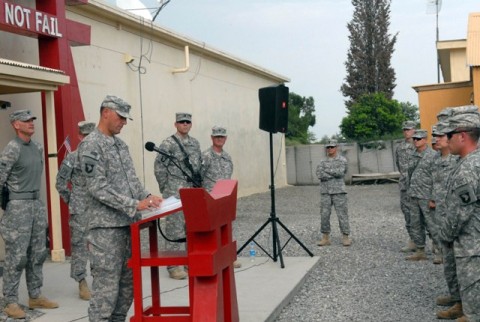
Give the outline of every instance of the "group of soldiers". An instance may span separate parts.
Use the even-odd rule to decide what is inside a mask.
[[[136,174],[128,147],[118,136],[130,115],[131,105],[119,97],[107,95],[100,105],[100,119],[98,124],[84,121],[78,124],[80,142],[78,149],[65,157],[58,172],[56,186],[62,198],[69,205],[72,250],[71,265],[71,277],[78,283],[80,299],[89,300],[89,321],[124,321],[133,300],[132,271],[126,264],[131,255],[130,238],[130,224],[139,219],[139,211],[159,208],[163,199],[172,196],[179,197],[179,189],[185,187],[203,187],[210,192],[217,180],[230,178],[233,171],[233,163],[230,155],[222,149],[228,136],[225,127],[213,126],[211,135],[212,146],[202,153],[198,141],[189,135],[192,124],[192,115],[188,113],[176,113],[174,125],[177,131],[160,144],[161,153],[155,158],[154,171],[162,196],[155,196],[145,189]],[[5,186],[9,192],[8,196],[1,194],[5,212],[0,222],[0,232],[5,241],[5,260],[3,293],[6,300],[4,311],[10,318],[26,318],[26,313],[18,302],[18,290],[21,274],[25,269],[30,308],[57,308],[58,304],[42,295],[40,289],[43,282],[42,268],[48,253],[46,246],[47,217],[44,203],[39,199],[43,162],[43,147],[31,139],[35,131],[33,121],[37,118],[28,110],[19,110],[10,114],[10,121],[17,135],[5,148],[0,155],[0,187]],[[179,249],[180,243],[176,243],[185,236],[185,223],[182,212],[167,217],[165,232],[168,241],[166,249]],[[184,279],[189,275],[184,267],[168,267],[169,276],[174,279]],[[87,261],[89,261],[93,280],[91,292],[85,279],[87,272]],[[239,267],[240,263],[236,262],[234,266]]]
[[[428,146],[426,130],[416,129],[416,123],[411,121],[404,122],[403,127],[404,141],[395,149],[396,161],[400,174],[400,205],[405,218],[406,229],[409,237],[407,244],[401,251],[409,254],[405,260],[413,261],[428,260],[425,250],[427,235],[432,241],[433,264],[444,264],[444,274],[450,295],[436,297],[436,305],[449,307],[436,313],[439,319],[456,319],[460,321],[480,322],[480,151],[478,147],[480,132],[480,116],[477,106],[470,105],[444,109],[437,116],[438,122],[432,129],[432,136],[435,140],[436,151]]]

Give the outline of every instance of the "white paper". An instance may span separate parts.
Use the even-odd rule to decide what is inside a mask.
[[[144,210],[140,212],[142,219],[144,219],[157,215],[176,209],[180,210],[182,206],[181,201],[173,196],[163,200],[158,208],[148,210]]]

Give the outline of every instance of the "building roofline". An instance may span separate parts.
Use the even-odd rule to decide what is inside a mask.
[[[81,15],[106,20],[118,29],[124,29],[143,36],[148,35],[160,41],[183,50],[184,46],[189,46],[190,52],[195,52],[202,56],[212,58],[262,76],[275,82],[281,83],[291,81],[288,77],[279,74],[210,46],[203,42],[198,41],[182,35],[151,22],[151,21],[122,9],[97,0],[89,0],[88,4],[76,6],[66,6],[68,11]]]
[[[417,92],[439,90],[448,89],[452,89],[466,87],[472,87],[473,85],[472,81],[464,81],[462,82],[456,82],[444,83],[434,84],[422,85],[412,86],[413,89]]]

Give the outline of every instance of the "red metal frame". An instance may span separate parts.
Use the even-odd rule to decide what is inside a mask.
[[[237,180],[220,180],[209,195],[203,188],[180,189],[180,193],[186,225],[187,245],[187,251],[158,251],[156,220],[179,210],[175,209],[163,214],[139,221],[131,225],[132,247],[132,255],[129,264],[133,272],[134,294],[134,316],[130,318],[130,322],[153,321],[196,321],[239,322],[239,317],[233,263],[236,259],[236,243],[232,238],[232,221],[236,218]],[[189,306],[161,306],[160,299],[160,291],[159,266],[188,265],[189,283]],[[152,296],[152,306],[143,307],[142,267],[150,267]],[[141,230],[149,228],[149,251],[142,253],[140,240]]]

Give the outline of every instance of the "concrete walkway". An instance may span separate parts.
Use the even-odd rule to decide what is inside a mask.
[[[245,322],[274,321],[283,308],[303,283],[307,275],[319,262],[319,257],[290,257],[284,258],[285,268],[280,268],[280,262],[273,262],[269,257],[258,257],[252,264],[248,258],[239,258],[242,264],[242,268],[235,270],[235,276],[237,292],[237,297],[240,315],[240,321]],[[87,311],[89,303],[78,298],[78,285],[69,277],[70,271],[70,266],[68,262],[62,263],[57,263],[46,261],[44,268],[44,286],[42,290],[43,294],[60,304],[60,308],[52,310],[28,310],[26,321],[45,322],[59,322],[88,321]],[[188,282],[169,279],[166,270],[162,268],[161,275],[162,305],[188,305]],[[144,274],[144,303],[150,303],[149,276],[147,269]],[[28,298],[24,278],[22,278],[20,289],[20,304],[27,304]],[[3,311],[0,315],[0,321],[15,321],[6,317]],[[131,308],[129,316],[134,314]],[[88,278],[89,286],[92,278]]]

